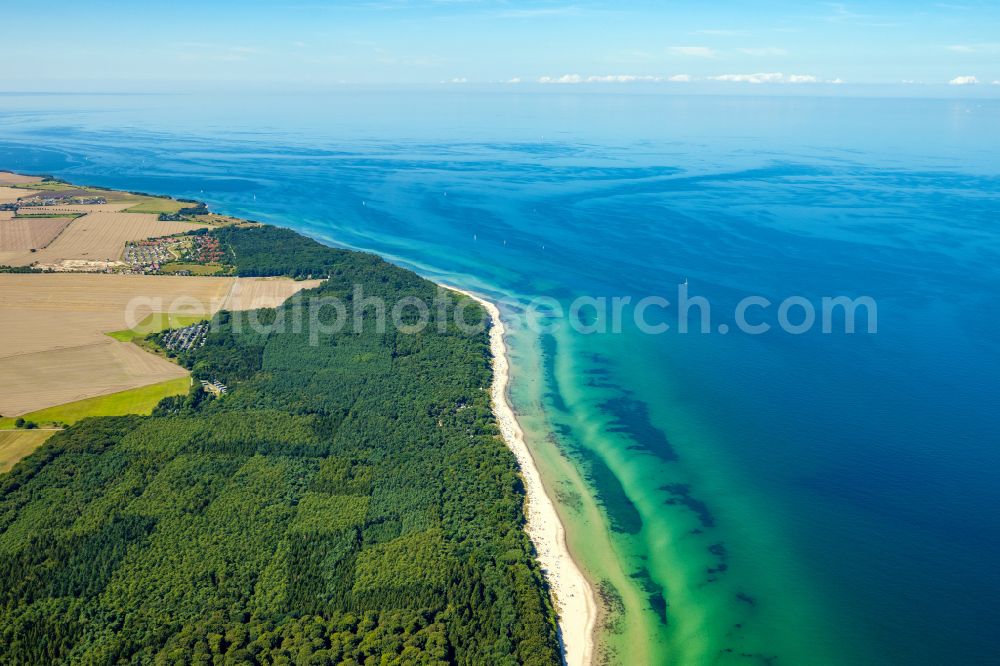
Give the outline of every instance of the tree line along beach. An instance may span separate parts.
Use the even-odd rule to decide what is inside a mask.
[[[215,656],[259,661],[309,653],[347,663],[378,657],[385,663],[591,663],[598,603],[567,549],[565,535],[506,397],[508,372],[500,313],[491,303],[460,291],[449,299],[474,298],[492,324],[473,334],[448,325],[443,331],[325,334],[271,328],[264,334],[237,326],[241,313],[270,324],[299,297],[345,297],[357,283],[390,302],[404,296],[439,297],[437,285],[370,255],[329,248],[290,231],[191,209],[190,203],[101,189],[103,203],[78,200],[97,191],[84,188],[39,207],[14,208],[0,223],[0,305],[8,322],[0,364],[15,390],[3,394],[1,453],[17,450],[0,477],[0,577],[4,582],[0,628],[11,660],[59,663],[83,659],[195,661]],[[178,276],[156,269],[136,276],[122,259],[126,244],[192,235],[215,238],[225,254],[205,262],[159,253],[156,258],[212,270]],[[11,204],[40,192],[70,191],[64,182],[0,173],[2,201]],[[168,332],[203,320],[212,324],[197,345],[166,346]],[[153,303],[125,323],[122,310],[138,296]],[[203,390],[209,383],[228,386],[225,394]]]

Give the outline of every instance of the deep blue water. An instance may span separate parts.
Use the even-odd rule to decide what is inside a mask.
[[[54,174],[79,182],[203,199],[216,210],[292,227],[327,241],[378,252],[427,274],[498,297],[545,294],[567,302],[580,295],[675,296],[679,281],[712,302],[714,332],[744,296],[760,295],[776,303],[790,296],[870,296],[879,304],[877,334],[641,334],[630,325],[619,335],[554,338],[536,348],[550,357],[539,380],[549,385],[540,409],[562,428],[563,446],[585,470],[594,455],[617,480],[594,481],[632,567],[648,569],[644,584],[667,601],[665,612],[652,593],[651,614],[684,613],[668,572],[678,551],[642,545],[643,538],[669,534],[672,517],[642,508],[670,498],[662,483],[628,474],[628,457],[650,456],[672,483],[683,483],[716,520],[704,543],[724,543],[734,566],[725,592],[743,591],[759,633],[748,645],[785,663],[807,663],[788,635],[815,636],[840,663],[924,664],[989,664],[1000,654],[1000,519],[1000,388],[996,327],[1000,322],[1000,103],[993,101],[404,93],[367,92],[316,97],[0,96],[0,168]],[[573,431],[597,417],[573,410],[589,401],[606,416],[610,450]],[[809,603],[809,627],[791,624],[803,594]],[[527,351],[539,340],[514,341]]]

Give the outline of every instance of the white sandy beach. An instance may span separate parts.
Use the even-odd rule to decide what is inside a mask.
[[[538,470],[524,438],[523,431],[508,400],[509,365],[504,338],[505,331],[499,310],[493,303],[467,291],[447,287],[472,298],[484,306],[492,319],[490,335],[491,350],[494,358],[494,374],[491,392],[495,415],[505,441],[517,458],[525,484],[527,498],[526,507],[527,523],[526,530],[534,545],[540,565],[552,592],[558,615],[564,661],[569,666],[589,666],[594,660],[594,636],[597,617],[597,602],[592,588],[568,550],[564,528],[551,499],[546,493]]]

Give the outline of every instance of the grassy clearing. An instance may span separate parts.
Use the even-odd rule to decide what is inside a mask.
[[[190,377],[181,377],[169,381],[107,395],[65,404],[37,411],[18,417],[35,423],[42,427],[58,424],[70,425],[84,418],[99,416],[116,416],[130,414],[148,415],[162,399],[171,396],[186,394],[190,388]],[[14,429],[15,417],[0,418],[0,430]]]
[[[214,226],[256,226],[257,223],[253,223],[241,219],[214,213],[207,213],[209,214],[194,216],[193,221]]]
[[[212,263],[204,264],[181,262],[177,262],[161,266],[161,272],[165,274],[170,274],[185,270],[190,271],[193,275],[202,276],[210,276],[215,275],[221,272],[226,272],[227,267],[218,263]]]
[[[111,337],[122,342],[131,342],[150,334],[155,333],[171,328],[182,328],[207,319],[204,315],[183,315],[172,313],[160,313],[149,314],[135,328],[106,333]]]
[[[64,182],[47,180],[31,183],[18,183],[7,185],[10,187],[21,189],[52,191],[61,191],[69,189],[84,189]]]
[[[71,191],[84,193],[88,196],[98,196],[107,197],[108,191],[97,188],[93,188],[82,186],[78,186],[59,181],[41,181],[43,182],[28,183],[13,185],[9,187],[47,192],[60,192]]]
[[[193,207],[196,204],[182,202],[170,199],[149,197],[141,200],[138,204],[127,209],[125,212],[138,213],[152,213],[157,214],[162,213],[171,214],[176,213],[183,208]]]
[[[31,453],[58,431],[52,430],[0,430],[0,474],[7,472],[18,462]]]

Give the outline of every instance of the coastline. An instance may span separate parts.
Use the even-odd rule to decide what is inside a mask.
[[[473,293],[444,284],[439,286],[468,297],[481,304],[490,316],[490,347],[493,358],[493,377],[490,393],[493,410],[505,443],[514,454],[525,485],[525,530],[532,542],[557,615],[557,627],[562,659],[567,666],[589,666],[596,660],[596,630],[600,609],[594,589],[569,551],[565,528],[552,500],[545,489],[535,460],[525,441],[524,433],[508,398],[510,375],[509,360],[504,339],[505,329],[499,310],[495,304]],[[235,281],[224,297],[227,306],[236,294]]]
[[[295,327],[267,327],[266,342],[233,320],[210,329],[174,320],[173,305],[155,317],[173,332],[144,340],[150,349],[170,356],[217,389],[213,398],[188,376],[182,383],[195,387],[132,418],[87,418],[16,468],[9,477],[28,501],[14,499],[13,536],[31,535],[37,516],[61,515],[70,501],[73,514],[97,516],[101,552],[135,547],[135,559],[93,571],[61,556],[56,544],[46,567],[79,580],[95,580],[103,596],[86,595],[80,613],[100,615],[102,602],[124,612],[169,599],[177,607],[125,627],[105,627],[93,637],[59,633],[60,617],[48,624],[30,625],[35,611],[20,597],[5,610],[14,624],[38,628],[34,633],[17,632],[10,652],[15,662],[59,661],[73,654],[102,654],[123,643],[152,655],[168,650],[188,660],[202,648],[182,638],[202,633],[204,618],[194,613],[183,626],[162,621],[190,611],[192,594],[199,607],[247,607],[255,612],[254,631],[275,638],[250,647],[245,612],[214,618],[212,627],[234,639],[209,649],[217,656],[239,660],[251,650],[262,662],[324,657],[333,648],[345,662],[441,660],[450,654],[470,663],[515,662],[558,664],[566,657],[553,606],[547,606],[535,555],[521,534],[524,496],[489,419],[486,384],[495,384],[484,361],[482,328],[457,337],[430,330],[415,363],[395,363],[397,341],[362,326],[338,338],[339,329],[311,330],[307,341]],[[437,286],[414,272],[369,255],[338,251],[285,227],[239,224],[190,244],[228,248],[213,273],[274,275],[272,285],[319,286],[297,279],[307,272],[327,279],[313,294],[319,299],[350,284],[390,300],[405,294],[431,303]],[[221,508],[200,519],[197,511],[170,512],[178,485],[146,473],[148,453],[168,471],[176,458],[189,482],[213,489],[204,501]],[[50,500],[43,468],[56,458],[77,476],[91,469],[124,469],[126,473],[89,479],[83,492]],[[220,441],[188,455],[183,446],[166,444],[182,411],[192,433],[240,432],[240,444]],[[228,308],[239,309],[252,293],[215,279],[208,299],[197,299],[185,288],[199,280],[186,270],[187,277],[147,278],[186,283],[178,299],[218,301],[221,288]],[[35,301],[51,307],[55,301],[37,282],[59,277],[58,292],[70,281],[108,282],[110,276],[11,276],[29,282]],[[356,418],[338,442],[315,419],[349,403]],[[253,361],[239,365],[228,361],[247,340],[262,355],[266,348],[286,360],[280,370]],[[117,517],[91,508],[103,496],[120,497],[122,513],[136,508],[137,526],[113,531]],[[227,586],[205,585],[222,560],[243,562],[242,574]],[[473,421],[432,417],[442,400],[476,407]],[[377,418],[386,405],[409,405],[402,412],[428,414],[417,419]],[[141,424],[145,451],[114,448]],[[99,461],[73,442],[105,441]],[[107,344],[129,344],[141,334],[128,328]],[[188,574],[179,578],[161,563],[184,560]],[[153,524],[164,531],[165,540],[136,538]],[[359,607],[376,614],[377,623],[350,619]],[[226,550],[233,538],[184,539],[191,535],[232,535],[241,548]],[[230,402],[223,381],[252,400]],[[51,539],[72,544],[75,536],[68,528]],[[33,543],[23,538],[11,547],[28,553]],[[102,336],[114,321],[101,320],[93,325]],[[28,588],[33,598],[45,599],[50,589]],[[113,311],[121,302],[91,295]],[[208,251],[199,251],[192,264],[208,264]],[[222,449],[228,455],[222,468],[215,464]],[[442,443],[428,454],[426,442]],[[286,539],[305,530],[305,540]],[[288,553],[273,546],[289,542]]]
[[[499,310],[495,304],[473,293],[448,285],[441,285],[450,290],[465,295],[481,304],[491,317],[490,346],[493,357],[493,379],[491,395],[495,415],[505,442],[515,456],[525,482],[526,500],[526,530],[535,548],[539,563],[551,592],[558,619],[559,637],[565,663],[569,666],[589,666],[595,659],[595,638],[599,605],[593,588],[569,550],[564,526],[542,482],[540,474],[508,397],[509,364],[504,336],[505,330]]]

